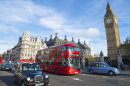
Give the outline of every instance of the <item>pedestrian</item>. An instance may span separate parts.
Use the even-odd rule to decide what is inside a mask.
[[[125,67],[123,63],[122,64],[121,62],[120,67],[122,71],[125,70]]]
[[[130,61],[129,63],[129,71],[130,69]]]

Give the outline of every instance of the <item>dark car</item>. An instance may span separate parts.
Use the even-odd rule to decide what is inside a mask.
[[[1,70],[12,70],[12,65],[11,67],[10,63],[7,63],[5,62],[1,64]]]
[[[30,63],[26,62],[28,63],[17,62],[16,70],[15,70],[13,78],[14,82],[16,82],[21,86],[47,86],[49,82],[49,78],[47,74],[42,72],[42,71],[38,63]]]

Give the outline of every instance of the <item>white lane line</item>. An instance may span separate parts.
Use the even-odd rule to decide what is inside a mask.
[[[74,80],[79,81],[84,81],[78,78],[68,76],[64,76]]]
[[[88,76],[96,78],[96,75],[93,75],[89,74],[91,75],[85,74],[79,74],[81,75]]]

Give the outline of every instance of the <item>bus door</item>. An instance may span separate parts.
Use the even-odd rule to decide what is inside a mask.
[[[68,73],[67,72],[67,69],[66,62],[65,58],[61,58],[59,64],[58,63],[59,67],[58,70],[59,68],[59,73],[64,74]]]

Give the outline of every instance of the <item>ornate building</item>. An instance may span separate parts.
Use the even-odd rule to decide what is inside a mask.
[[[11,58],[15,61],[19,61],[21,59],[35,59],[35,58],[37,51],[37,50],[47,48],[46,43],[43,43],[43,41],[40,36],[36,38],[32,37],[31,38],[28,30],[27,30],[23,33],[22,37],[19,37],[19,40],[17,45],[13,47],[15,48],[12,49]]]
[[[118,19],[116,15],[113,11],[111,6],[110,5],[108,1],[106,9],[106,13],[104,17],[104,21],[106,32],[107,43],[108,55],[110,57],[111,61],[112,59],[116,59],[117,53],[117,49],[120,45],[121,44],[120,39],[119,31],[118,24]]]

